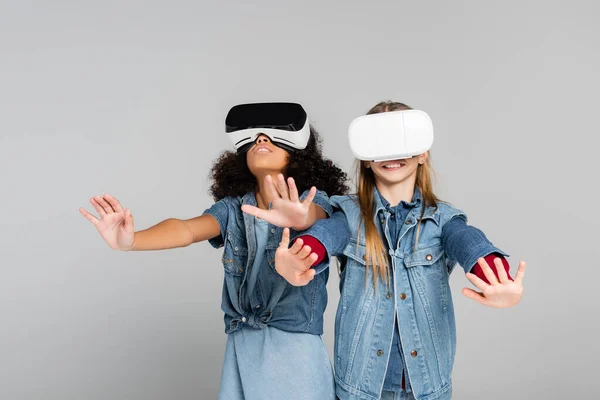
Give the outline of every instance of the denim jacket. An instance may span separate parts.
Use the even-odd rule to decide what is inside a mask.
[[[451,376],[456,346],[455,318],[449,284],[449,276],[457,262],[467,271],[474,265],[479,257],[495,252],[508,255],[491,244],[483,234],[474,240],[472,235],[464,235],[459,228],[441,235],[445,224],[454,218],[466,218],[465,213],[443,202],[425,209],[419,231],[418,243],[415,250],[415,238],[422,207],[420,192],[415,189],[417,204],[408,214],[400,231],[398,243],[391,243],[387,223],[389,215],[378,196],[374,196],[375,205],[374,220],[389,253],[390,285],[380,278],[375,289],[371,267],[366,277],[366,262],[365,233],[356,196],[335,196],[331,198],[332,205],[339,210],[331,218],[317,222],[307,233],[319,239],[330,255],[339,257],[341,266],[340,285],[341,293],[335,320],[335,336],[334,359],[337,396],[342,400],[351,399],[376,400],[380,398],[391,352],[396,309],[406,370],[413,394],[417,400],[450,399],[452,390]],[[339,233],[345,219],[352,235],[348,238]]]
[[[241,209],[242,204],[257,205],[255,193],[248,193],[242,197],[227,197],[217,202],[203,213],[214,217],[220,225],[221,235],[209,240],[210,244],[216,248],[224,247],[222,260],[224,271],[224,278],[221,307],[224,314],[225,332],[230,333],[246,327],[260,329],[269,325],[288,332],[304,332],[314,334],[323,334],[323,315],[327,301],[326,283],[328,278],[327,262],[322,262],[317,268],[318,273],[308,285],[301,287],[294,287],[278,274],[274,264],[275,252],[282,238],[282,228],[269,224],[269,233],[266,249],[258,249],[266,252],[269,268],[263,268],[259,271],[256,286],[249,300],[250,307],[244,307],[244,298],[248,296],[246,282],[255,259],[257,248],[253,216],[243,213]],[[332,208],[325,192],[318,191],[313,201],[318,206],[322,208],[328,216],[332,214]],[[292,230],[291,235],[292,240],[300,234]],[[309,194],[306,190],[300,198],[304,198]]]

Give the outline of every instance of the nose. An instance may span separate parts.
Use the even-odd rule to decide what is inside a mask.
[[[260,135],[256,141],[257,144],[265,143],[269,143],[270,141],[269,137],[263,134],[261,135]]]

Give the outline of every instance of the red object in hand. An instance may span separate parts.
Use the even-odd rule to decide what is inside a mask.
[[[498,253],[493,253],[484,257],[486,261],[494,273],[497,279],[499,279],[498,271],[494,262],[494,258],[500,258],[508,277],[512,281],[514,281],[510,274],[510,266],[506,258]],[[485,282],[489,284],[490,283],[484,273],[478,262],[473,267],[470,272],[474,274]]]
[[[311,247],[311,254],[313,253],[317,254],[318,258],[312,265],[312,267],[316,266],[322,262],[326,258],[327,254],[325,249],[321,242],[312,236],[307,235],[303,235],[298,238],[303,240],[304,244]],[[293,245],[293,243],[290,244]]]

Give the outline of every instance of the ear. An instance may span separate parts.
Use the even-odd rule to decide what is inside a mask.
[[[371,162],[369,161],[363,161],[363,166],[368,169],[369,168],[371,168]]]
[[[419,156],[419,164],[424,164],[427,160],[428,159],[429,151],[428,151],[420,155]]]

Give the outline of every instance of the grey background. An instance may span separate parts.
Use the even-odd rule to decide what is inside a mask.
[[[251,101],[296,101],[304,104],[324,140],[324,153],[350,171],[353,161],[346,139],[347,124],[382,99],[398,100],[427,111],[434,121],[437,137],[431,154],[438,174],[437,194],[469,213],[471,223],[482,228],[493,242],[510,253],[514,273],[520,259],[529,261],[523,303],[511,310],[493,310],[470,301],[459,292],[468,282],[459,270],[451,276],[458,326],[458,351],[454,373],[455,399],[506,399],[595,398],[600,392],[596,371],[598,355],[598,191],[597,183],[599,60],[598,4],[591,1],[418,2],[392,1],[374,3],[257,1],[253,2],[31,1],[0,1],[0,176],[1,180],[0,399],[216,399],[225,340],[219,303],[223,273],[219,253],[205,243],[178,250],[143,253],[113,253],[77,210],[94,194],[111,193],[131,209],[140,230],[169,217],[195,217],[211,204],[207,176],[213,160],[230,145],[222,133],[225,114],[231,105]],[[331,273],[325,340],[332,351],[338,276]]]

